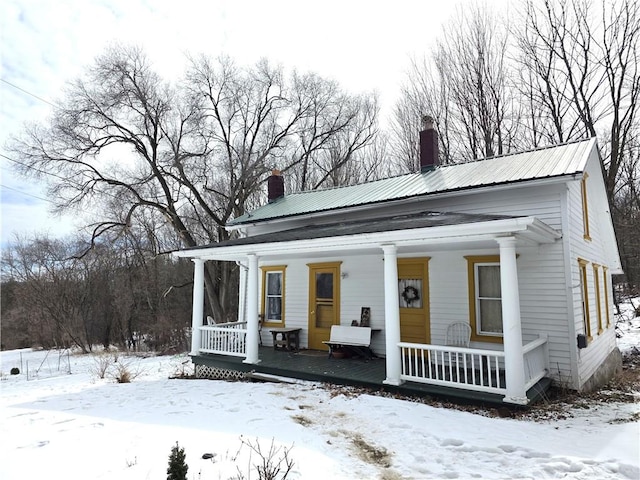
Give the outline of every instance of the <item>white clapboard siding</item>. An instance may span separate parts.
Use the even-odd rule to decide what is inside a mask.
[[[579,178],[568,185],[567,211],[569,228],[565,235],[570,244],[572,255],[569,266],[571,273],[573,320],[576,334],[585,333],[583,318],[578,257],[587,261],[587,282],[589,293],[589,314],[592,338],[587,348],[577,350],[577,388],[581,388],[593,375],[615,346],[615,336],[613,320],[609,319],[610,325],[607,329],[606,309],[604,304],[605,298],[603,291],[602,266],[608,267],[604,253],[601,219],[595,213],[595,202],[602,201],[602,194],[596,190],[602,180],[602,174],[596,157],[592,157],[587,164],[587,195],[589,211],[589,233],[592,240],[585,240],[584,234],[581,183]],[[599,272],[600,294],[602,314],[603,332],[598,334],[598,320],[594,273],[592,267],[594,263],[600,265]],[[610,316],[613,314],[613,296],[611,279],[609,274],[607,282]]]
[[[341,212],[340,221],[426,210],[478,214],[495,214],[515,216],[533,216],[562,232],[563,239],[553,244],[517,248],[523,341],[530,342],[545,333],[548,337],[551,376],[564,380],[571,378],[578,383],[577,388],[590,378],[611,349],[611,341],[615,342],[612,321],[610,329],[597,336],[597,308],[592,267],[587,268],[588,280],[591,294],[589,300],[591,324],[594,339],[587,349],[577,351],[575,334],[583,331],[577,257],[606,266],[600,239],[601,224],[595,217],[589,218],[592,241],[586,242],[583,237],[581,192],[579,178],[562,184],[526,185],[516,188],[464,193],[436,198],[423,197],[399,205],[388,204],[363,211]],[[301,346],[308,346],[308,263],[342,261],[340,323],[349,326],[352,320],[359,320],[361,307],[371,307],[371,327],[383,331],[372,336],[372,349],[382,356],[385,349],[384,320],[383,256],[381,251],[375,254],[354,256],[347,253],[331,257],[292,259],[286,261],[285,321],[287,327],[302,327]],[[467,264],[464,255],[497,255],[499,251],[497,243],[494,249],[445,251],[437,250],[412,251],[411,257],[429,257],[431,344],[442,344],[449,323],[468,320]],[[254,234],[301,226],[310,220],[303,218],[292,218],[251,230]],[[607,279],[609,311],[613,312],[610,275]],[[263,333],[264,344],[270,344],[270,335]],[[599,175],[592,164],[590,177]],[[482,348],[498,348],[502,346],[482,344]],[[603,322],[606,326],[605,308],[602,304]],[[316,222],[323,218],[321,214],[314,218]],[[401,252],[400,257],[409,256]],[[594,194],[590,198],[600,198]]]

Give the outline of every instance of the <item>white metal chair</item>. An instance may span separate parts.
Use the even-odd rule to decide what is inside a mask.
[[[465,322],[453,322],[447,328],[445,338],[445,345],[447,346],[469,348],[470,346],[471,328],[469,324]],[[449,352],[449,356],[448,361],[452,363],[455,368],[454,373],[459,380],[461,375],[466,375],[459,370],[467,365],[467,357],[465,353],[457,352],[453,353]]]
[[[450,346],[470,348],[471,326],[465,322],[454,322],[447,327],[445,339],[445,345]]]

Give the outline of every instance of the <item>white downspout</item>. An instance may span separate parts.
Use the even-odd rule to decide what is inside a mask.
[[[509,403],[525,405],[529,402],[526,395],[522,338],[519,292],[516,256],[516,238],[512,236],[495,239],[499,244],[502,305],[503,333],[503,341],[505,360],[506,395],[502,401]]]

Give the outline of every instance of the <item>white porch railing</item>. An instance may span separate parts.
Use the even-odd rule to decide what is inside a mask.
[[[523,347],[525,378],[525,389],[527,390],[548,374],[549,370],[548,344],[546,335],[541,335],[538,339],[529,343]]]
[[[201,344],[199,350],[202,353],[209,353],[236,356],[246,356],[246,338],[247,330],[246,326],[247,322],[232,322],[200,327],[201,337]]]
[[[504,352],[469,348],[422,344],[407,343],[401,342],[399,346],[401,350],[402,367],[401,376],[402,380],[498,394],[506,394],[506,386],[504,372]],[[546,375],[548,359],[546,352],[546,338],[539,338],[523,347],[524,355],[526,388],[529,388]]]
[[[504,353],[500,351],[492,351],[459,347],[406,343],[399,343],[401,350],[402,366],[401,379],[411,381],[470,390],[505,394],[506,390],[504,383],[504,378],[500,376],[501,365],[504,365]]]

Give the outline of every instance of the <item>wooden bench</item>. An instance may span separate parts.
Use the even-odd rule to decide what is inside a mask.
[[[331,358],[335,350],[340,349],[346,349],[359,356],[369,358],[373,358],[373,353],[370,348],[372,330],[368,327],[334,325],[331,327],[330,338],[328,341],[323,341],[323,343],[329,346],[329,357]]]

